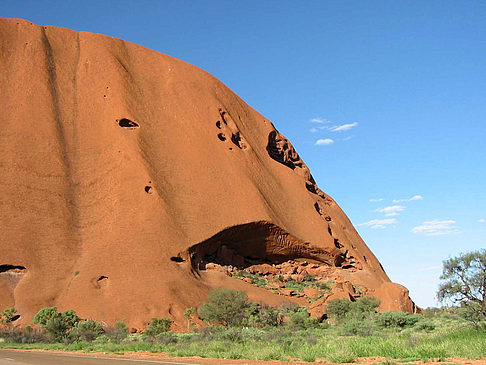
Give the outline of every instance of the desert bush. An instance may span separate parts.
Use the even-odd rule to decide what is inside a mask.
[[[10,322],[11,322],[15,315],[16,311],[17,310],[13,307],[9,308],[7,308],[0,312],[0,324],[6,324]]]
[[[345,298],[340,299],[336,299],[329,301],[326,306],[326,311],[328,316],[333,319],[338,323],[343,321],[351,310],[352,302]]]
[[[77,322],[69,334],[71,338],[77,341],[82,341],[91,342],[94,340],[104,332],[102,325],[98,322],[93,320],[86,320]]]
[[[434,323],[430,322],[419,322],[416,326],[417,329],[420,330],[428,332],[430,332],[436,329],[436,325]]]
[[[38,324],[45,329],[52,340],[60,342],[68,340],[69,331],[81,320],[73,310],[68,310],[64,312],[60,313],[57,311],[57,307],[44,307],[34,317],[33,323]]]
[[[370,319],[371,316],[375,314],[380,302],[376,297],[365,297],[355,302],[352,302],[346,298],[331,300],[326,307],[326,311],[329,317],[335,320],[336,323],[341,323],[350,320],[361,320]]]
[[[282,315],[279,310],[267,305],[262,304],[255,307],[255,308],[250,314],[248,322],[250,326],[255,327],[263,328],[264,327],[274,327],[280,325],[282,321]]]
[[[38,330],[34,330],[28,325],[24,330],[16,328],[4,328],[0,329],[0,336],[5,342],[10,343],[29,344],[33,343],[46,342],[47,339],[44,333]]]
[[[128,336],[128,328],[127,328],[125,323],[121,321],[117,321],[113,326],[106,326],[104,329],[105,334],[111,341],[115,342],[119,342],[125,340]]]
[[[309,314],[306,307],[301,307],[296,311],[289,314],[288,326],[295,329],[300,329],[313,328],[318,326],[318,321],[314,318],[310,318]]]
[[[381,327],[385,328],[398,327],[402,328],[414,326],[420,319],[419,315],[412,315],[408,313],[400,312],[386,312],[377,316],[376,323]]]
[[[237,327],[245,325],[248,323],[248,319],[252,309],[253,309],[245,292],[228,289],[215,289],[209,296],[209,302],[202,302],[198,310],[198,314],[204,321],[218,323],[228,327],[237,326]]]
[[[144,334],[151,337],[155,337],[161,334],[163,334],[169,331],[171,326],[171,322],[170,319],[164,318],[153,318],[151,323],[149,324],[145,330]]]
[[[357,318],[351,318],[346,320],[340,324],[340,331],[342,335],[349,336],[360,336],[364,337],[373,335],[375,331],[375,326],[373,321],[368,320],[364,320]]]

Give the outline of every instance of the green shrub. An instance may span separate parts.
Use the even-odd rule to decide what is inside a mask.
[[[6,324],[10,322],[11,322],[15,315],[16,311],[17,310],[13,307],[5,309],[1,312],[0,313],[0,324]]]
[[[366,320],[362,320],[358,318],[352,318],[343,322],[340,326],[342,334],[348,336],[369,336],[373,335],[375,329],[372,321]]]
[[[318,321],[314,318],[310,318],[306,307],[301,307],[296,311],[289,314],[289,320],[288,325],[292,328],[296,329],[300,329],[313,328],[318,326]]]
[[[408,313],[400,312],[386,312],[379,315],[376,319],[377,324],[381,327],[386,328],[398,327],[402,328],[414,326],[419,320],[420,317],[417,315],[412,315]]]
[[[436,326],[434,323],[430,322],[419,322],[419,324],[415,327],[419,330],[426,331],[426,332],[430,332],[434,330],[435,330]]]
[[[279,310],[267,305],[258,305],[250,314],[248,322],[250,326],[262,328],[263,327],[273,327],[277,326],[281,324],[281,318],[282,316]]]
[[[44,307],[34,317],[33,323],[38,324],[45,329],[52,340],[60,342],[67,340],[69,332],[80,320],[75,311],[70,310],[60,313],[57,311],[57,307]]]
[[[169,331],[171,326],[171,322],[170,319],[164,318],[153,318],[151,323],[149,324],[144,333],[148,336],[154,337],[158,335],[163,334]]]
[[[361,320],[370,319],[370,317],[376,313],[376,309],[379,307],[380,303],[379,299],[372,297],[365,297],[355,302],[352,302],[346,298],[331,300],[326,307],[326,312],[330,318],[334,319],[338,324],[352,319]]]
[[[77,323],[70,332],[70,336],[74,339],[78,341],[82,341],[91,342],[94,340],[104,332],[102,326],[99,322],[92,320],[84,320],[86,321],[81,321]]]
[[[351,310],[352,302],[345,298],[340,299],[336,299],[329,301],[326,306],[326,311],[328,316],[333,319],[338,323],[343,321]]]
[[[209,302],[202,302],[198,310],[199,316],[205,321],[218,323],[228,327],[246,325],[252,309],[251,305],[245,292],[228,289],[215,289],[209,296]]]

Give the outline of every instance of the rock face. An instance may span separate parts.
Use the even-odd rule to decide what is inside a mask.
[[[223,287],[245,290],[251,299],[273,305],[286,301],[305,302],[305,297],[283,295],[236,278],[227,272],[263,265],[269,273],[312,264],[321,279],[341,284],[333,295],[352,296],[348,282],[365,289],[365,295],[378,295],[385,310],[415,310],[405,288],[391,283],[378,261],[361,239],[344,213],[335,202],[318,188],[307,167],[288,140],[277,131],[271,122],[250,107],[218,80],[195,66],[131,43],[101,35],[58,28],[38,26],[24,20],[0,19],[0,273],[0,309],[15,306],[20,316],[17,323],[28,325],[40,307],[57,306],[60,310],[75,309],[80,316],[110,322],[123,319],[130,327],[141,328],[153,317],[170,317],[176,326],[186,327],[183,310],[205,300],[212,289]]]

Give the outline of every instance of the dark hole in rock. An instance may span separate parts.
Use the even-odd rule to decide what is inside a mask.
[[[9,271],[14,271],[18,272],[26,270],[26,267],[22,266],[13,265],[7,264],[3,264],[5,265],[0,265],[0,273],[6,272]]]
[[[226,138],[223,133],[219,133],[218,136],[218,138],[222,141],[226,141]]]
[[[328,232],[331,237],[332,235],[332,230],[330,225],[328,225]]]
[[[334,240],[334,244],[336,248],[340,248],[339,249],[343,247],[339,242],[339,239],[335,238]]]
[[[232,151],[234,149],[231,147],[229,147],[229,150]]]
[[[180,263],[184,262],[186,261],[182,258],[178,256],[173,256],[175,257],[171,257],[170,260],[175,262]]]
[[[144,189],[147,194],[152,194],[152,187],[148,185],[144,187]]]
[[[318,194],[317,193],[316,185],[313,183],[306,181],[306,189],[310,192],[314,194]]]
[[[216,127],[219,129],[221,129],[221,121],[217,121],[216,123]]]
[[[12,316],[9,321],[9,322],[13,322],[19,319],[20,317],[21,316],[17,314],[17,315]]]
[[[103,280],[105,280],[109,278],[106,276],[102,276],[104,275],[100,276],[97,280],[99,282]]]
[[[332,220],[330,216],[326,216],[325,219],[326,221],[331,222],[331,220]]]
[[[258,264],[279,264],[289,260],[302,259],[313,260],[331,266],[335,260],[335,253],[327,251],[326,249],[313,246],[295,237],[279,227],[267,221],[260,221],[233,226],[225,229],[210,238],[191,247],[186,254],[190,257],[193,270],[204,269],[209,262],[227,266],[231,265],[241,269]]]
[[[117,121],[119,126],[125,128],[138,128],[139,126],[139,124],[126,118],[123,118]]]
[[[367,260],[366,256],[363,256],[364,261],[367,262]]]

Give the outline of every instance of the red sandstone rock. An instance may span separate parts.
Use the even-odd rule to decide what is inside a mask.
[[[382,300],[382,308],[412,311],[413,305],[403,288],[391,283],[375,257],[358,235],[348,218],[333,200],[318,188],[307,167],[289,141],[277,131],[270,121],[254,110],[218,80],[195,66],[134,44],[102,35],[59,28],[38,26],[24,20],[0,19],[0,126],[1,165],[0,176],[0,225],[2,229],[0,247],[0,310],[14,305],[21,316],[17,323],[30,324],[34,314],[44,306],[57,306],[60,310],[73,309],[81,316],[111,323],[122,319],[129,327],[143,328],[152,317],[169,317],[178,329],[186,329],[184,310],[206,300],[211,290],[222,287],[247,291],[250,299],[272,305],[291,300],[303,304],[305,299],[284,297],[214,270],[203,270],[209,262],[240,269],[261,262],[284,263],[288,275],[295,273],[295,264],[286,261],[306,260],[353,283],[366,287]]]

